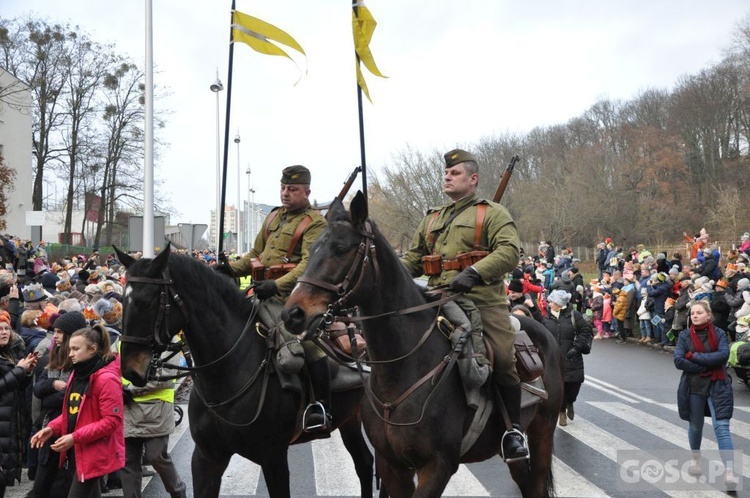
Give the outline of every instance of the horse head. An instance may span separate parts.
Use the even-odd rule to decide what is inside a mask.
[[[115,248],[119,261],[127,268],[126,283],[123,299],[123,334],[120,339],[121,343],[121,368],[123,377],[140,387],[144,386],[148,381],[153,359],[158,357],[164,351],[174,335],[184,328],[187,318],[175,298],[179,299],[173,289],[173,282],[169,275],[170,244],[168,244],[154,259],[146,258],[136,259]],[[176,312],[170,312],[173,308]]]
[[[368,294],[367,289],[377,281],[378,263],[375,251],[375,237],[371,223],[367,218],[368,213],[366,201],[362,192],[357,192],[351,203],[350,212],[347,212],[340,200],[335,199],[331,205],[326,217],[329,223],[325,231],[311,248],[309,260],[305,271],[288,300],[282,315],[287,329],[297,334],[314,332],[323,322],[342,309],[356,305]]]

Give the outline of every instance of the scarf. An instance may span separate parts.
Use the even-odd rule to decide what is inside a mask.
[[[713,323],[708,320],[705,324],[699,325],[690,325],[690,337],[693,345],[694,351],[704,353],[706,352],[703,342],[696,332],[708,330],[708,342],[710,351],[716,351],[718,348],[718,340]],[[725,374],[723,369],[723,365],[719,365],[700,374],[700,375],[705,377],[710,376],[712,381],[725,379]]]

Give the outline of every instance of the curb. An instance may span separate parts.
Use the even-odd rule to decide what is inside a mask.
[[[630,337],[626,339],[628,343],[634,344],[638,346],[647,347],[655,350],[673,353],[675,349],[675,346],[668,345],[664,346],[652,343],[647,344],[643,344],[639,342],[640,338]]]

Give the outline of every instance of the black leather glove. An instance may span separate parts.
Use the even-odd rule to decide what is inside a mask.
[[[476,270],[472,267],[468,267],[456,276],[450,284],[451,289],[457,292],[461,292],[465,293],[470,291],[473,287],[475,285],[482,282],[482,278]]]
[[[231,267],[228,262],[224,261],[225,262],[220,262],[213,268],[217,272],[223,274],[231,278],[236,278],[234,271]]]
[[[573,346],[568,351],[566,355],[567,359],[571,361],[573,361],[579,358],[580,356],[580,352],[577,347]]]
[[[257,284],[254,289],[254,293],[260,300],[264,300],[270,298],[274,296],[278,293],[278,289],[276,284],[274,280],[264,280]]]

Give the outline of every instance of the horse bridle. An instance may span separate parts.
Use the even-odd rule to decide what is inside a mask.
[[[342,225],[350,227],[359,233],[362,237],[355,257],[344,279],[339,284],[332,284],[319,279],[306,276],[302,276],[297,279],[297,283],[305,283],[334,293],[339,298],[334,302],[328,305],[328,310],[322,316],[324,324],[330,325],[335,318],[336,313],[346,308],[346,303],[350,296],[360,288],[369,265],[372,264],[375,274],[374,284],[377,285],[380,273],[376,250],[375,237],[370,222],[365,220],[362,229],[358,229],[351,223],[347,221],[334,221],[328,225]],[[359,267],[359,273],[355,282],[355,274]]]
[[[460,354],[463,344],[468,338],[468,334],[464,334],[458,346],[445,356],[441,362],[416,382],[394,401],[386,403],[379,399],[364,376],[362,364],[385,364],[400,361],[410,356],[421,348],[436,327],[440,315],[439,307],[443,304],[456,299],[458,294],[427,303],[400,310],[391,311],[374,316],[360,317],[336,316],[346,308],[346,301],[361,285],[371,260],[375,273],[375,286],[379,278],[379,268],[373,232],[369,221],[365,221],[363,230],[358,229],[349,221],[337,221],[329,224],[341,224],[355,229],[362,237],[356,256],[342,282],[338,284],[331,284],[322,280],[305,276],[299,277],[296,281],[333,292],[338,296],[338,300],[328,305],[327,311],[320,315],[320,320],[314,328],[316,333],[321,333],[325,327],[330,325],[336,320],[346,323],[358,322],[390,316],[404,315],[435,307],[439,308],[435,319],[412,350],[406,354],[394,359],[381,361],[364,361],[355,356],[354,360],[364,388],[367,399],[377,417],[388,425],[405,427],[420,424],[424,417],[427,407],[454,366]],[[390,420],[390,413],[424,384],[431,385],[432,389],[422,406],[421,414],[415,422],[397,423]],[[349,333],[353,351],[356,351],[356,342],[350,328]],[[349,287],[354,278],[358,265],[361,270],[353,286]],[[379,414],[382,409],[385,415]],[[310,323],[315,323],[316,317]]]

